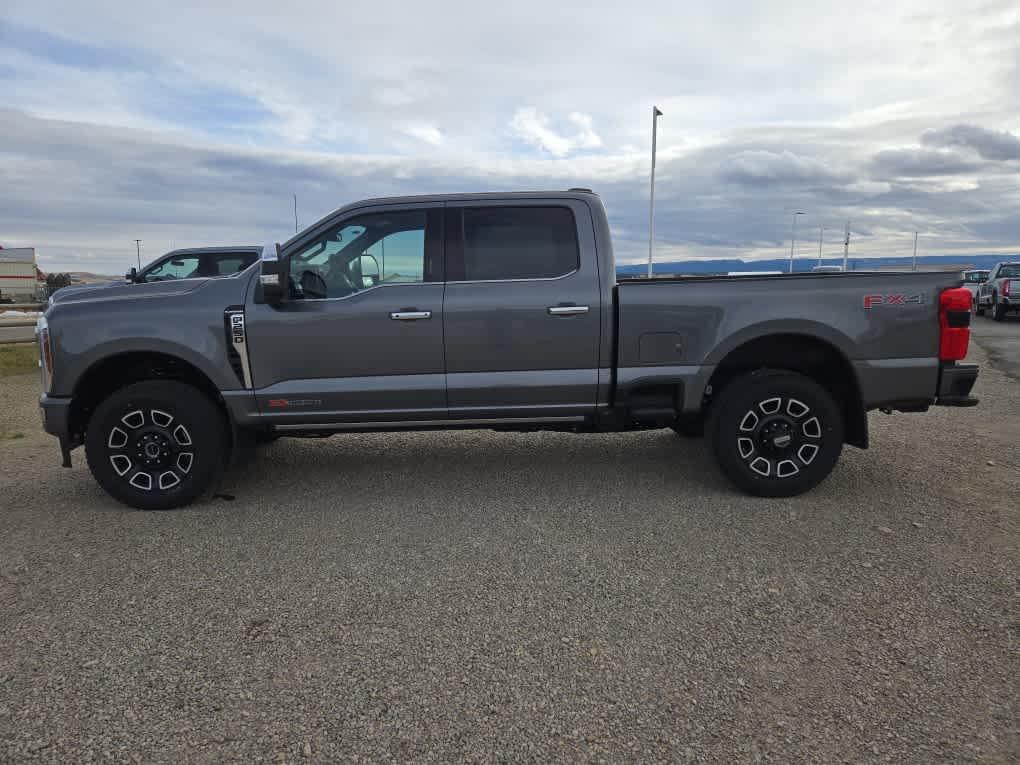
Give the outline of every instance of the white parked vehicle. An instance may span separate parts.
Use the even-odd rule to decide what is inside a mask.
[[[990,271],[986,269],[974,269],[962,271],[964,286],[971,292],[974,308],[978,309],[978,297],[981,285],[987,281]]]

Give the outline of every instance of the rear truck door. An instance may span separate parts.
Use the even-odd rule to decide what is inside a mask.
[[[246,318],[251,370],[257,403],[265,421],[280,426],[324,423],[413,421],[445,418],[447,409],[443,352],[442,203],[409,205],[383,205],[360,208],[323,224],[282,252],[290,278],[290,297],[278,306],[249,302]]]
[[[448,397],[451,418],[518,418],[583,416],[593,413],[596,404],[601,320],[601,297],[591,213],[583,202],[564,198],[446,203],[446,257],[447,283],[443,309]]]

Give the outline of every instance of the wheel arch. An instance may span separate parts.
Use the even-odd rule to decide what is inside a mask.
[[[82,438],[92,414],[99,403],[115,391],[134,383],[150,380],[172,380],[188,384],[208,396],[221,412],[225,419],[225,424],[229,424],[229,415],[218,388],[208,374],[197,366],[181,356],[163,351],[139,350],[124,351],[95,360],[76,381],[72,394],[69,415],[69,429],[74,438]]]
[[[868,424],[857,373],[846,354],[830,339],[809,333],[783,331],[758,333],[730,347],[721,355],[707,384],[706,391],[711,398],[717,398],[720,392],[731,382],[744,374],[760,369],[785,369],[805,375],[825,387],[837,402],[844,420],[845,442],[860,448],[868,448]]]

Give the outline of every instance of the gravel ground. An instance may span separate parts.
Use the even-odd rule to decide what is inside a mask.
[[[1020,753],[1017,623],[1020,384],[986,367],[977,387],[986,404],[978,409],[872,417],[872,450],[848,449],[832,478],[803,498],[757,501],[734,493],[699,446],[664,432],[589,437],[468,432],[335,437],[326,441],[281,441],[226,478],[221,490],[237,499],[212,498],[184,511],[144,514],[117,505],[98,490],[76,451],[73,471],[60,470],[55,442],[39,433],[34,375],[0,380],[0,407],[7,431],[25,435],[0,444],[0,759],[55,761],[554,760],[1016,762]]]

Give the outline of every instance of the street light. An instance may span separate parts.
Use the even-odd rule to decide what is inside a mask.
[[[141,240],[136,238],[136,254],[138,265],[138,270],[141,271],[140,256],[140,244]]]
[[[818,266],[821,267],[822,265],[822,254],[823,240],[824,226],[820,226],[819,242],[818,261]]]
[[[796,231],[796,224],[797,216],[804,215],[804,212],[797,211],[793,213],[791,245],[789,267],[789,273],[792,274],[794,265],[794,251]]]
[[[664,113],[657,106],[653,106],[652,149],[650,191],[649,228],[649,247],[647,273],[647,278],[652,279],[653,259],[654,215],[654,194],[657,128],[657,119]]]

